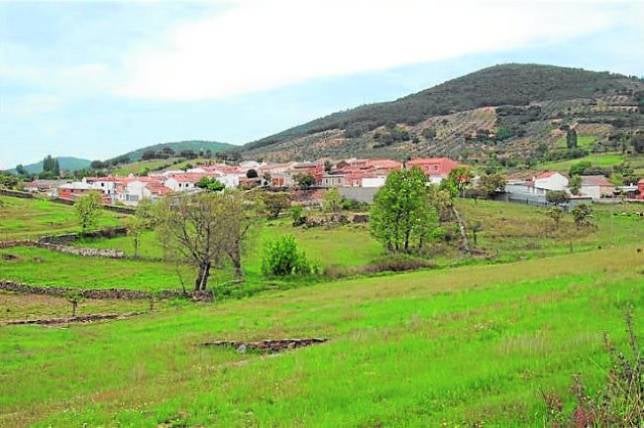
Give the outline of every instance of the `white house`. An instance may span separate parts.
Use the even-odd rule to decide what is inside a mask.
[[[594,200],[598,200],[604,197],[609,197],[613,195],[615,188],[604,175],[594,175],[592,176],[582,176],[581,179],[580,195],[591,197]]]
[[[384,186],[386,180],[386,176],[377,176],[375,177],[363,177],[361,180],[361,187],[374,188],[378,188]]]
[[[567,177],[558,172],[543,172],[534,177],[532,181],[530,182],[531,192],[537,194],[544,194],[550,191],[563,191],[567,190],[569,181]]]
[[[204,174],[183,173],[181,174],[175,174],[166,179],[164,183],[166,187],[170,188],[171,190],[176,192],[192,190],[195,189],[196,185],[199,181],[199,180],[205,176]]]

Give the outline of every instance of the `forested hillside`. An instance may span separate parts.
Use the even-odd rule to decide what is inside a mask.
[[[248,144],[244,148],[244,157],[263,157],[268,159],[311,158],[322,156],[385,156],[402,158],[411,154],[442,154],[470,160],[482,160],[492,156],[525,158],[534,154],[541,143],[551,147],[571,127],[582,126],[582,132],[590,132],[599,138],[598,149],[613,146],[643,126],[644,83],[641,79],[609,73],[542,65],[506,64],[484,69],[391,102],[366,105],[329,115]]]

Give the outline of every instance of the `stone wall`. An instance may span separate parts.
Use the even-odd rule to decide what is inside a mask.
[[[88,232],[83,235],[79,232],[67,233],[65,234],[44,236],[37,241],[41,243],[58,244],[63,244],[79,240],[81,237],[86,238],[112,238],[127,235],[127,228],[123,227],[118,227],[116,228],[111,228]]]
[[[183,297],[184,295],[181,291],[175,290],[163,290],[157,293],[153,293],[140,290],[120,289],[116,288],[102,289],[82,289],[66,287],[46,286],[37,286],[19,283],[12,281],[4,280],[0,280],[0,290],[10,291],[19,293],[45,295],[57,297],[64,297],[70,293],[74,293],[78,292],[83,298],[94,299],[122,299],[126,300],[145,299],[150,299],[151,297],[166,298]]]
[[[126,257],[123,251],[115,249],[105,249],[69,246],[44,242],[37,242],[35,246],[58,252],[80,256],[85,257],[100,257],[120,259]]]

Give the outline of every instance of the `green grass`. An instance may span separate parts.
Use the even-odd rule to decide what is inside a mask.
[[[75,212],[74,207],[41,199],[25,199],[12,197],[0,196],[0,240],[33,238],[44,235],[80,231],[79,222]],[[102,209],[97,227],[101,228],[118,226],[123,215]]]
[[[595,154],[591,154],[580,158],[567,160],[546,162],[540,165],[540,169],[558,171],[567,173],[573,164],[583,161],[587,161],[591,162],[593,166],[605,167],[609,167],[617,165],[625,161],[625,156],[620,153],[599,153]]]
[[[35,285],[50,286],[58,286],[87,289],[100,288],[117,288],[150,290],[181,289],[181,285],[174,263],[136,260],[81,257],[52,251],[40,248],[24,247],[16,247],[0,250],[0,257],[10,255],[16,258],[0,260],[0,279],[12,280]],[[180,270],[189,289],[193,278],[193,269],[187,266],[182,266]],[[216,275],[212,281],[216,282]]]
[[[593,135],[578,135],[577,140],[577,147],[591,152],[597,140],[597,136]],[[556,141],[555,147],[561,149],[566,149],[567,147],[566,137],[563,137]]]
[[[543,426],[544,418],[541,390],[567,393],[572,374],[581,372],[592,390],[604,376],[608,361],[602,349],[602,332],[607,332],[621,345],[625,335],[621,318],[626,305],[635,305],[637,320],[641,319],[644,256],[630,246],[498,265],[468,266],[458,268],[334,282],[216,304],[179,305],[127,320],[54,329],[31,326],[0,327],[0,377],[5,388],[0,388],[0,426],[75,426],[157,426],[161,424],[195,426],[467,426],[484,421],[489,426]],[[229,338],[250,339],[327,336],[330,343],[269,357],[198,346],[204,341]]]

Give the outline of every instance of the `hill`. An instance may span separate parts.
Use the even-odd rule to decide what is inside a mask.
[[[213,141],[197,140],[187,140],[189,141],[169,142],[148,146],[120,155],[108,160],[108,162],[115,159],[129,158],[131,162],[142,160],[141,159],[144,153],[148,151],[160,152],[164,149],[172,149],[174,152],[179,153],[185,150],[191,150],[196,153],[210,151],[214,153],[227,151],[238,147],[231,144]]]
[[[308,159],[324,156],[340,157],[363,156],[404,158],[409,155],[448,155],[462,160],[479,161],[495,156],[501,158],[527,158],[541,142],[553,147],[562,134],[561,128],[583,126],[582,131],[598,137],[597,149],[607,149],[618,141],[621,133],[642,127],[644,119],[641,113],[644,100],[644,83],[641,79],[610,73],[535,64],[506,64],[486,68],[391,102],[371,104],[332,114],[245,145],[242,153],[244,157],[283,160],[291,158]]]
[[[73,157],[64,157],[57,157],[59,164],[61,170],[70,171],[74,171],[82,169],[89,167],[91,161],[86,159],[79,158]],[[33,174],[37,174],[43,171],[43,161],[40,162],[24,165],[24,167],[28,173]],[[10,172],[15,173],[16,172],[15,168],[10,170]]]

